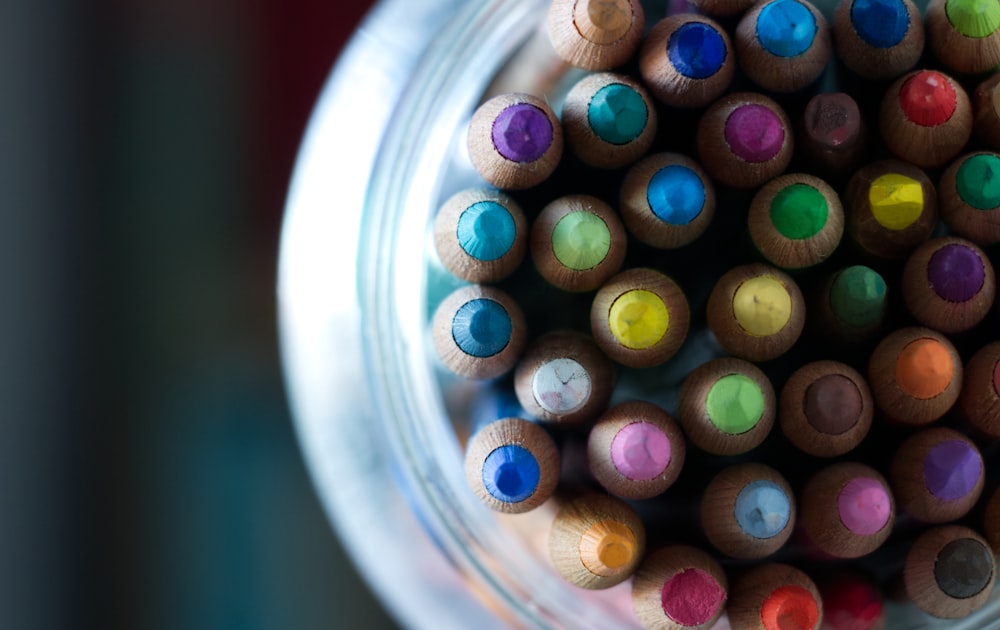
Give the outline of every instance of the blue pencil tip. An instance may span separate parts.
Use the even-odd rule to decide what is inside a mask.
[[[497,500],[509,503],[516,503],[526,500],[535,492],[541,476],[539,464],[532,453],[520,445],[504,445],[491,452],[483,463],[482,472],[483,483],[489,493]]]
[[[757,38],[763,48],[775,56],[786,57],[793,57],[803,54],[811,47],[817,33],[818,28],[815,17],[807,7],[796,0],[775,0],[762,7],[757,19]]]
[[[491,201],[480,201],[468,207],[459,218],[457,226],[457,240],[467,254],[482,261],[490,261],[498,259],[507,253],[513,245],[516,237],[516,226],[510,212],[501,204]]]
[[[486,298],[477,298],[462,305],[455,314],[452,320],[452,336],[457,346],[468,355],[481,358],[490,357],[502,351],[509,343],[512,332],[512,323],[509,315],[501,304]]]
[[[667,45],[669,59],[678,72],[689,78],[704,79],[715,75],[723,65],[727,56],[726,44],[718,31],[707,24],[699,22],[689,22],[679,27],[671,36]]]
[[[758,480],[750,483],[739,492],[735,504],[735,517],[739,526],[750,536],[760,539],[766,539],[774,537],[784,529],[790,518],[791,508],[790,499],[780,486],[768,480]]]
[[[898,44],[907,34],[910,24],[910,19],[907,8],[901,0],[854,0],[850,12],[851,21],[858,36],[869,45],[876,48],[889,48]]]
[[[650,180],[647,189],[647,201],[654,214],[664,222],[674,225],[687,225],[701,213],[705,202],[705,191],[704,184],[695,172],[685,166],[671,165],[657,171]]]

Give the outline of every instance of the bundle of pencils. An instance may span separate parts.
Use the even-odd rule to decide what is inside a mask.
[[[649,25],[643,4],[627,0],[554,0],[547,21],[552,54],[570,79],[546,94],[501,93],[479,104],[468,127],[468,160],[486,184],[459,192],[440,205],[428,258],[466,284],[435,306],[431,330],[443,378],[477,379],[474,422],[455,426],[467,442],[466,475],[474,492],[495,511],[524,512],[550,501],[555,513],[548,545],[553,572],[582,589],[628,588],[636,622],[651,628],[710,628],[724,617],[733,628],[863,630],[883,627],[883,598],[903,599],[932,617],[963,618],[984,605],[992,593],[1000,542],[1000,332],[994,304],[1000,216],[1000,75],[1000,1],[934,0],[924,14],[909,0],[842,0],[827,17],[806,0],[700,0]]]

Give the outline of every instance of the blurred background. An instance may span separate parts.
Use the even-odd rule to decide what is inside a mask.
[[[275,269],[284,198],[299,142],[315,99],[340,50],[370,3],[330,0],[10,0],[0,15],[0,358],[0,626],[13,629],[84,628],[172,629],[375,628],[393,626],[351,568],[319,505],[298,449],[283,390],[275,322]]]

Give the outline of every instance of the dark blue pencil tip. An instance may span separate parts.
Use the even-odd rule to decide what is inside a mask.
[[[526,500],[536,491],[540,478],[540,468],[537,460],[530,451],[519,445],[504,445],[491,452],[484,461],[482,469],[483,483],[488,492],[497,500],[509,503],[516,503]]]
[[[854,0],[850,12],[851,21],[856,32],[861,39],[873,47],[880,48],[889,48],[900,43],[909,30],[910,20],[906,5],[900,0]]]
[[[465,303],[457,311],[452,320],[452,336],[457,346],[468,355],[481,358],[490,357],[502,351],[509,343],[512,332],[512,323],[509,315],[501,304],[486,298],[478,298]]]
[[[689,22],[679,27],[671,36],[667,45],[669,59],[678,72],[689,78],[704,79],[712,76],[718,72],[725,62],[727,54],[726,44],[718,31],[709,25],[699,22]]]
[[[803,54],[811,47],[817,33],[818,27],[814,15],[805,5],[795,0],[775,0],[762,7],[757,19],[757,38],[763,48],[775,56],[784,57],[793,57]]]

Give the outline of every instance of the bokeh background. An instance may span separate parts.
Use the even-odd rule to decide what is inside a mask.
[[[275,322],[275,266],[284,199],[297,148],[318,91],[369,2],[344,0],[10,0],[0,10],[0,441],[0,627],[14,629],[120,628],[167,629],[381,628],[393,625],[350,566],[319,506],[298,449],[283,390]]]

